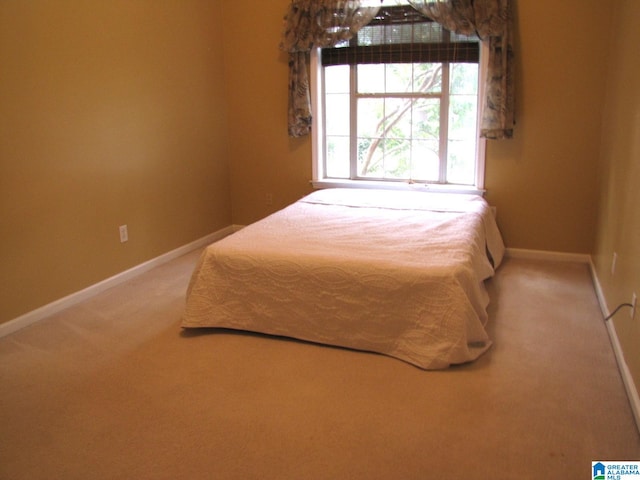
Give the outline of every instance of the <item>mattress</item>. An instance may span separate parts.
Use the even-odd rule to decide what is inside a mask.
[[[492,346],[486,331],[488,295],[484,282],[493,275],[504,254],[504,245],[490,208],[482,196],[404,191],[336,188],[316,191],[283,209],[207,247],[194,271],[188,288],[182,324],[184,328],[212,327],[250,331],[388,355],[424,369],[438,369],[475,360]]]

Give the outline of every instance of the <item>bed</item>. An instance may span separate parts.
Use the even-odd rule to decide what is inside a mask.
[[[475,360],[490,348],[491,340],[486,332],[488,295],[484,282],[493,275],[504,255],[504,245],[490,208],[482,196],[406,191],[334,188],[318,190],[277,212],[207,247],[193,273],[188,287],[182,328],[213,327],[248,331],[377,353],[400,359],[423,369],[438,369]]]

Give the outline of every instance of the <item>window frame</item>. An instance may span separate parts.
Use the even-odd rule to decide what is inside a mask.
[[[412,183],[405,181],[346,179],[325,178],[324,169],[325,135],[322,122],[324,107],[324,94],[322,81],[323,67],[320,60],[321,48],[313,48],[310,53],[310,88],[312,112],[314,112],[311,135],[312,145],[312,185],[316,188],[345,187],[356,188],[411,189],[421,189],[446,192],[484,194],[486,139],[479,136],[476,143],[476,164],[474,185],[447,184],[433,183]],[[481,118],[484,103],[486,74],[488,66],[488,47],[485,42],[480,41],[480,57],[478,65],[479,86],[478,90],[477,129],[479,135]]]

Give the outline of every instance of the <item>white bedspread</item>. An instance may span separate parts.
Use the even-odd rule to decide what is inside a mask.
[[[329,189],[317,191],[290,206],[211,245],[204,252],[189,285],[182,327],[219,327],[252,331],[385,354],[426,369],[436,369],[474,360],[489,348],[491,343],[486,331],[488,296],[483,281],[492,276],[504,253],[504,245],[489,206],[480,196],[470,195],[356,189]]]

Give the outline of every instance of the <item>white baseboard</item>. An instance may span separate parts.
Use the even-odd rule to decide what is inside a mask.
[[[0,324],[0,338],[17,331],[89,298],[145,272],[196,249],[206,246],[238,230],[238,226],[231,225],[183,246],[168,252],[81,290],[4,323]]]
[[[505,253],[507,257],[514,258],[518,258],[534,260],[543,260],[560,261],[582,263],[591,263],[591,257],[587,254],[583,254],[559,252],[535,250],[512,248],[507,248]]]
[[[618,366],[633,413],[637,428],[640,432],[640,397],[636,386],[625,359],[623,351],[616,331],[614,322],[610,320],[606,322],[606,326]],[[611,313],[609,309],[594,266],[593,262],[589,261],[592,278],[598,301],[604,318],[607,318]]]

